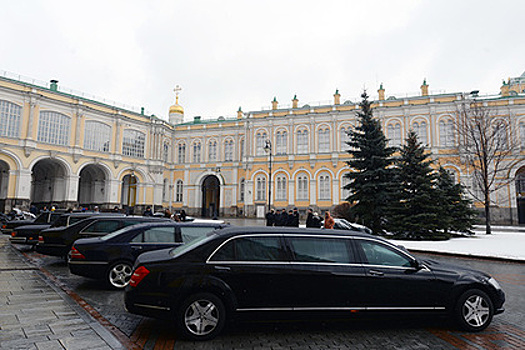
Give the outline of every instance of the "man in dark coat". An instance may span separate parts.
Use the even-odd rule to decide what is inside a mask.
[[[272,209],[266,214],[266,226],[274,226],[275,222],[275,211],[276,210]]]
[[[153,216],[153,211],[152,213],[151,207],[148,206],[145,211],[144,210],[143,216]]]
[[[291,226],[298,227],[299,227],[300,216],[297,208],[294,208],[293,211],[293,215],[294,219],[293,220],[293,225]]]
[[[292,210],[290,209],[288,212],[287,216],[285,211],[286,218],[285,225],[285,226],[292,227],[293,227],[295,222],[295,218]]]
[[[306,227],[309,228],[314,227],[313,222],[313,212],[312,208],[309,208],[308,211],[306,221]]]

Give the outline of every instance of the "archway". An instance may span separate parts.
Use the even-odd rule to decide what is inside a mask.
[[[9,169],[10,171],[9,165],[5,162],[1,160],[0,161],[0,211],[1,213],[5,212],[5,206],[8,192],[9,178]]]
[[[64,206],[66,205],[66,177],[67,173],[65,168],[62,163],[56,160],[47,158],[39,161],[32,167],[31,202],[38,207],[55,205]]]
[[[129,174],[124,176],[122,182],[121,203],[122,207],[126,210],[127,213],[131,214],[133,213],[133,209],[136,203],[137,191],[137,182],[138,184],[137,177],[133,174]]]
[[[521,167],[516,173],[515,180],[516,194],[518,213],[518,220],[519,224],[525,224],[525,167]]]
[[[218,178],[214,175],[208,175],[204,180],[202,184],[202,208],[201,215],[204,217],[215,217],[219,215],[220,203],[220,183]]]
[[[87,207],[100,206],[106,203],[106,175],[102,166],[94,164],[90,164],[83,168],[80,173],[78,193],[78,202],[83,207]]]

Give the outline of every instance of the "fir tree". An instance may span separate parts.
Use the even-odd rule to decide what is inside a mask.
[[[462,232],[471,234],[472,226],[474,223],[478,213],[472,208],[472,201],[464,198],[465,189],[463,185],[454,182],[454,180],[449,171],[440,166],[437,184],[438,189],[440,192],[440,197],[442,201],[442,213],[441,222],[442,228],[445,233],[452,231]]]
[[[349,184],[344,187],[352,193],[347,199],[353,206],[351,212],[357,220],[370,228],[376,235],[384,232],[385,219],[391,195],[393,178],[391,166],[393,162],[392,154],[395,152],[395,148],[387,147],[387,140],[383,132],[379,121],[373,117],[372,109],[365,90],[361,96],[360,109],[357,113],[358,125],[355,129],[349,132],[350,141],[346,143],[350,146],[349,153],[353,156],[347,163],[352,170],[347,176],[350,180]]]
[[[430,155],[419,141],[415,132],[410,131],[405,144],[401,149],[397,167],[398,188],[396,192],[396,200],[392,204],[389,225],[389,229],[397,235],[402,237],[418,239],[432,237],[440,232],[440,214],[441,202],[437,188],[437,173],[431,168],[432,161]]]

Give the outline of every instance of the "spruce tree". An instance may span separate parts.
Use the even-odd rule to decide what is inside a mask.
[[[345,189],[350,190],[351,194],[346,200],[353,204],[351,212],[358,221],[367,226],[376,234],[383,234],[386,215],[391,196],[393,179],[391,166],[393,162],[392,154],[395,152],[395,148],[387,147],[387,140],[382,130],[380,122],[373,117],[371,105],[365,90],[361,96],[360,109],[357,113],[358,121],[356,128],[349,132],[350,141],[346,143],[350,146],[349,153],[353,156],[347,163],[352,170],[347,176],[351,180]]]
[[[438,189],[440,192],[440,197],[442,201],[441,213],[441,223],[443,231],[446,233],[453,231],[472,234],[472,228],[478,213],[472,208],[472,201],[465,198],[465,186],[455,182],[449,171],[440,166],[437,184]]]
[[[440,214],[441,202],[437,188],[437,173],[432,169],[430,155],[419,141],[415,132],[410,131],[405,144],[400,151],[400,157],[397,163],[397,170],[398,188],[396,192],[396,199],[390,208],[391,212],[389,224],[389,229],[400,237],[416,239],[430,238],[440,232]]]

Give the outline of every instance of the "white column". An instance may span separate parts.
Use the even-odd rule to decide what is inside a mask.
[[[65,188],[64,199],[67,201],[77,201],[78,197],[78,189],[80,176],[76,175],[71,175],[63,179],[65,183]],[[57,178],[55,182],[55,194],[53,197],[54,201],[60,198],[59,188],[62,185],[60,179]]]
[[[18,199],[30,199],[31,193],[32,171],[24,169],[22,170],[10,170],[8,174],[13,175],[18,179],[15,183],[15,197]]]
[[[339,204],[340,198],[340,194],[341,190],[339,184],[339,179],[334,179],[332,183],[332,190],[333,194],[332,196],[333,200],[333,204],[335,205]]]
[[[106,191],[108,191],[108,193],[106,197],[110,203],[119,203],[119,206],[122,201],[122,198],[120,198],[121,194],[121,188],[120,190],[121,181],[117,179],[112,179],[114,180],[106,180]]]
[[[310,201],[310,205],[316,205],[317,199],[316,184],[316,180],[314,179],[312,180],[310,180],[310,188],[309,193]]]
[[[295,201],[295,193],[294,188],[295,190],[295,181],[290,179],[288,183],[288,199],[289,205],[294,205]]]

